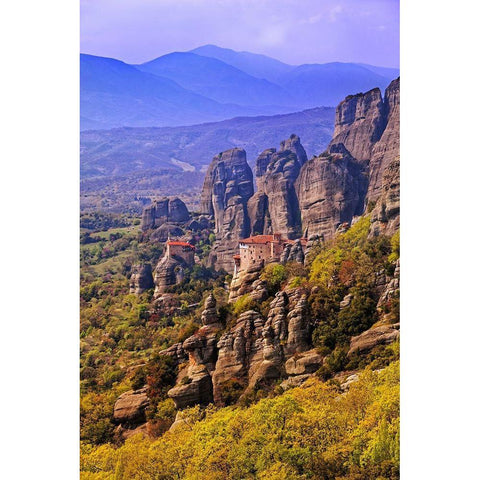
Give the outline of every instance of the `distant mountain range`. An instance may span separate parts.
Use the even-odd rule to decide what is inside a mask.
[[[321,107],[300,112],[271,116],[247,117],[239,117],[215,123],[206,123],[192,126],[135,128],[128,127],[82,132],[80,137],[81,155],[81,179],[125,175],[155,169],[167,169],[180,172],[202,171],[217,153],[236,147],[244,148],[247,153],[247,160],[253,165],[258,155],[267,148],[278,147],[280,142],[294,133],[299,135],[308,155],[320,154],[326,147],[332,137],[334,123],[335,109],[330,107]]]
[[[124,126],[136,127],[189,125],[222,120],[238,116],[270,115],[297,111],[320,106],[334,106],[349,93],[365,91],[375,87],[385,88],[393,78],[398,77],[398,69],[393,69],[353,63],[334,63],[291,66],[269,57],[248,52],[238,52],[209,44],[187,52],[174,52],[139,65],[130,65],[114,59],[82,54],[80,60],[81,84],[81,129],[106,129]]]

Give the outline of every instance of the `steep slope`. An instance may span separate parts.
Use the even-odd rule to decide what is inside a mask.
[[[253,177],[252,172],[246,160],[246,155],[243,149],[235,148],[221,153],[214,157],[207,171],[201,195],[201,213],[213,216],[215,223],[215,233],[217,240],[212,249],[208,263],[218,269],[233,270],[233,255],[240,239],[248,236],[250,229],[250,221],[247,208],[247,202],[253,194]]]
[[[392,81],[386,90],[384,100],[379,89],[374,89],[362,94],[350,95],[337,106],[334,135],[325,153],[310,160],[303,166],[296,185],[302,218],[302,225],[309,235],[316,234],[322,235],[326,239],[332,237],[339,225],[345,222],[350,223],[355,215],[361,215],[368,209],[372,209],[372,234],[383,232],[392,235],[399,226],[399,110],[400,100],[399,79]]]
[[[187,52],[174,52],[137,66],[139,70],[173,80],[186,89],[208,97],[221,103],[233,103],[239,105],[287,105],[291,106],[295,105],[295,100],[288,92],[279,86],[266,80],[257,78],[215,58],[206,57]]]
[[[282,141],[278,151],[274,148],[266,150],[257,158],[255,173],[257,186],[257,192],[249,201],[248,206],[253,234],[272,233],[279,233],[289,239],[301,237],[301,221],[297,195],[295,189],[295,182],[302,166],[308,159],[298,136],[293,134],[286,140]]]
[[[400,86],[400,78],[390,84],[385,93],[385,113],[387,117],[387,122],[384,132],[374,148],[369,170],[369,186],[367,194],[367,199],[370,204],[375,205],[372,212],[372,233],[377,234],[381,233],[391,235],[399,228],[400,217],[399,213],[400,205]]]

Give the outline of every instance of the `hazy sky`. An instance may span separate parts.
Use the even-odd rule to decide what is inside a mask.
[[[399,67],[399,0],[81,0],[81,52],[116,58],[131,63],[140,63],[173,51],[185,51],[207,43],[237,50],[243,50],[269,55],[290,64],[321,63],[335,61],[368,63],[382,66]]]

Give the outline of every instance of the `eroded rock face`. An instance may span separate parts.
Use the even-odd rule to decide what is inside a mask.
[[[327,154],[310,159],[302,168],[296,185],[304,232],[306,236],[317,235],[326,240],[332,237],[341,223],[350,222],[353,216],[362,213],[365,193],[367,188],[366,179],[361,173],[354,159],[341,147],[337,147],[333,150],[340,152]]]
[[[213,401],[213,385],[211,375],[215,368],[218,355],[217,334],[222,326],[220,322],[216,308],[216,300],[212,293],[206,300],[204,309],[201,316],[202,326],[196,333],[184,341],[181,348],[177,347],[172,354],[178,355],[179,350],[188,356],[188,366],[180,371],[176,384],[168,393],[175,403],[177,409],[181,409],[198,404],[205,405]]]
[[[289,139],[282,141],[279,151],[273,148],[266,150],[257,158],[256,167],[256,173],[257,192],[250,200],[248,208],[252,227],[252,235],[266,233],[280,233],[288,238],[298,238],[301,233],[301,221],[295,185],[301,167],[307,160],[306,154],[298,136],[292,135]]]
[[[360,162],[369,162],[371,158],[374,144],[379,140],[385,127],[386,121],[385,109],[380,89],[376,88],[364,93],[348,96],[337,106],[336,113],[334,133],[328,151],[332,145],[343,144],[352,156]]]
[[[177,385],[168,392],[168,396],[173,399],[174,402],[177,409],[183,409],[197,404],[202,405],[207,405],[213,401],[213,390],[211,377],[207,369],[204,365],[195,365],[189,368],[187,374],[181,377],[181,383]]]
[[[215,403],[224,404],[224,388],[227,382],[234,380],[245,387],[247,386],[251,374],[256,371],[263,360],[263,328],[265,320],[258,312],[252,311],[247,311],[240,315],[234,327],[222,335],[218,342],[218,358],[213,376],[214,392]]]
[[[142,265],[134,265],[132,268],[132,273],[130,279],[130,292],[139,295],[149,289],[154,287],[153,277],[152,273],[152,269],[150,264],[144,264]]]
[[[240,297],[248,293],[252,292],[254,283],[260,279],[260,275],[263,267],[262,263],[250,266],[248,269],[238,272],[233,276],[230,286],[229,299],[229,303],[233,303]]]
[[[381,233],[391,235],[399,227],[399,108],[400,100],[399,79],[392,82],[387,89],[383,101],[379,88],[365,93],[349,96],[337,106],[334,135],[325,153],[306,162],[303,166],[296,184],[304,235],[320,235],[325,240],[333,236],[342,223],[350,224],[355,216],[362,215],[370,205],[375,205],[371,218],[373,235]]]
[[[280,151],[286,151],[288,150],[294,152],[301,167],[308,159],[305,150],[300,141],[300,139],[297,135],[293,134],[288,139],[281,142],[281,146]]]
[[[284,264],[290,262],[304,263],[305,256],[304,252],[303,247],[300,240],[298,240],[292,244],[286,244],[280,258],[280,263]]]
[[[180,258],[164,256],[158,263],[154,271],[154,282],[155,286],[154,295],[157,297],[166,292],[169,287],[175,285],[183,280],[186,264]]]
[[[158,227],[168,222],[177,223],[181,223],[189,221],[190,215],[184,202],[177,197],[170,199],[165,197],[154,201],[153,204],[147,207],[143,211],[141,225],[142,230],[146,230]]]
[[[317,352],[317,351],[313,349],[308,351],[307,351],[300,355],[295,355],[288,359],[285,363],[285,370],[288,375],[293,376],[311,374],[315,373],[318,369],[322,366],[324,357]]]
[[[133,390],[126,392],[119,396],[114,406],[114,412],[113,417],[115,422],[127,426],[136,426],[146,422],[145,410],[149,404],[149,400],[146,391],[146,387],[138,390]]]
[[[253,177],[252,172],[246,161],[246,155],[244,149],[234,148],[215,156],[207,171],[201,195],[201,213],[214,216],[216,241],[210,255],[209,263],[217,268],[232,272],[234,268],[232,255],[237,247],[239,239],[247,237],[250,232],[250,222],[247,205],[248,201],[253,194]]]
[[[295,306],[288,314],[288,334],[286,350],[287,352],[292,354],[296,352],[300,353],[308,350],[311,344],[311,334],[307,311],[307,302],[306,295],[302,295],[302,296]],[[311,373],[309,372],[300,372],[303,373]]]
[[[268,196],[264,193],[258,190],[249,200],[247,206],[251,227],[251,235],[272,234],[272,229],[268,206]]]

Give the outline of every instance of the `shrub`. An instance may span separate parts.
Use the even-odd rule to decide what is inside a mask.
[[[267,282],[267,289],[270,295],[274,295],[280,288],[281,284],[288,278],[288,274],[287,270],[285,266],[280,264],[268,264],[265,268],[262,274],[262,278]]]
[[[193,322],[189,322],[189,323],[180,329],[176,338],[175,342],[177,343],[181,343],[191,336],[199,329],[199,325]]]
[[[259,308],[258,303],[251,299],[249,295],[245,294],[237,299],[233,307],[233,311],[234,315],[238,317],[240,315],[245,312],[249,310],[254,310],[258,311]]]

